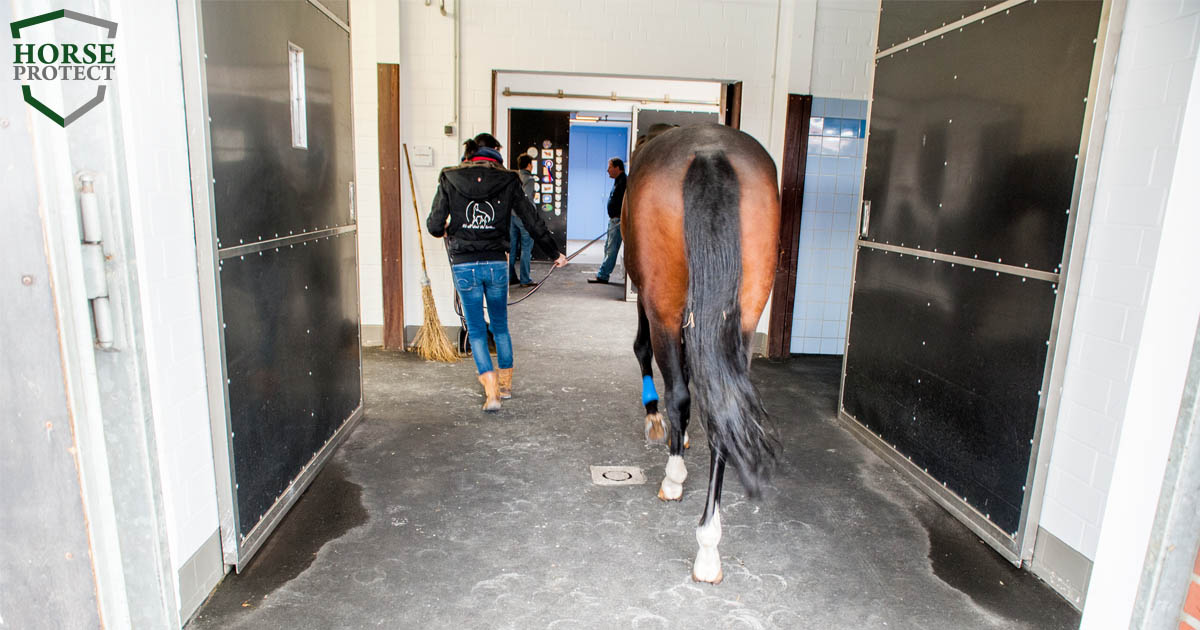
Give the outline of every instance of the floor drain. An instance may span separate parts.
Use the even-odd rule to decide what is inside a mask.
[[[646,482],[645,476],[641,468],[631,466],[590,466],[592,480],[595,485],[611,486],[626,485],[640,485]]]

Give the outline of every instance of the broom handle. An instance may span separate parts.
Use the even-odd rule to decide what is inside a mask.
[[[428,277],[423,239],[421,232],[420,223],[419,207],[417,206],[415,187],[407,145],[402,143],[410,186],[412,202],[416,219],[416,227],[418,234],[418,241],[420,248],[422,268],[425,277]]]

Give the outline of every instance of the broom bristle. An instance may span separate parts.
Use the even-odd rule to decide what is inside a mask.
[[[413,346],[418,355],[424,359],[429,360],[454,363],[460,359],[456,349],[447,337],[440,323],[434,302],[431,287],[425,284],[422,288],[422,295],[424,310],[424,322],[414,340]]]

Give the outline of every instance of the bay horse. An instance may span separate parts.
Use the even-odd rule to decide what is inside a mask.
[[[680,500],[687,471],[683,458],[690,413],[694,412],[704,423],[711,453],[706,502],[696,534],[699,547],[691,576],[697,581],[718,584],[723,577],[717,546],[721,538],[720,495],[726,463],[734,467],[749,497],[759,496],[776,453],[775,441],[765,429],[766,413],[749,376],[752,338],[773,283],[778,242],[779,198],[775,164],[764,148],[750,136],[727,126],[712,124],[651,131],[648,141],[633,154],[621,222],[627,273],[638,289],[638,326],[634,349],[642,371],[646,440],[668,443],[669,455],[658,495],[664,501]],[[663,376],[667,429],[660,411],[653,379],[652,360],[656,361]]]

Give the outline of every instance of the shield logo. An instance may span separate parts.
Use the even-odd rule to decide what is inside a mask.
[[[69,112],[61,114],[36,97],[30,85],[22,83],[23,100],[63,128],[103,102],[107,86],[101,85],[97,86],[95,95],[80,106]],[[10,31],[14,40],[20,39],[22,29],[59,19],[69,19],[99,27],[107,32],[107,39],[115,39],[117,23],[69,10],[59,10],[10,23]]]

